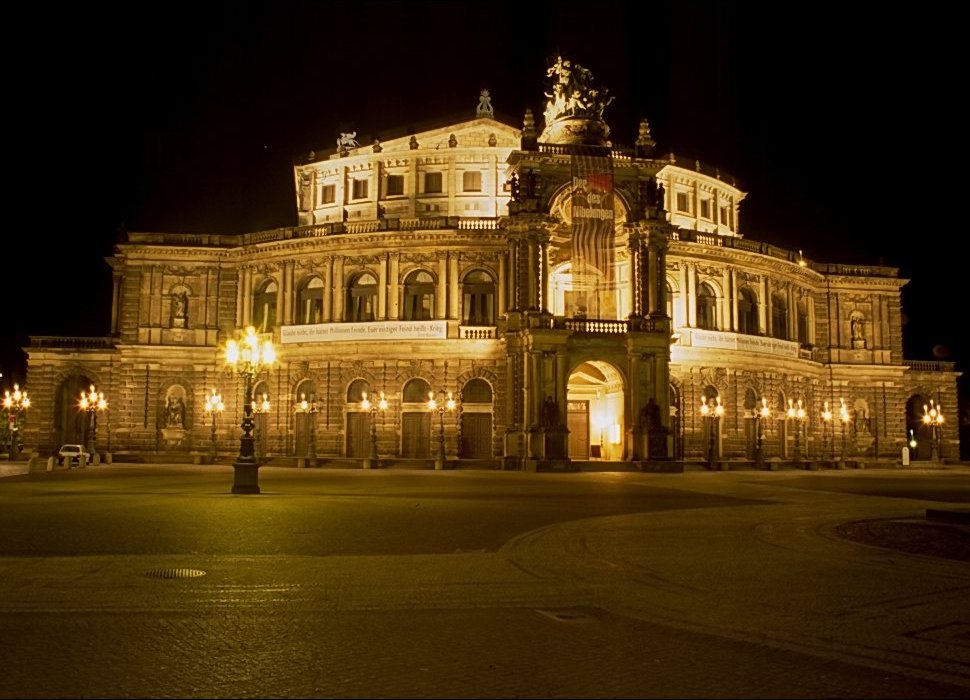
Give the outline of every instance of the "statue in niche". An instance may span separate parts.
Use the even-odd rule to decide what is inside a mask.
[[[182,291],[177,291],[172,294],[171,299],[171,328],[187,328],[188,296],[186,292]]]
[[[558,405],[553,397],[547,395],[543,404],[541,419],[541,425],[548,427],[558,427],[560,424],[560,417]]]
[[[184,429],[185,427],[185,407],[184,400],[178,396],[169,396],[166,408],[166,427]]]
[[[865,322],[863,317],[859,316],[853,316],[850,320],[850,325],[852,348],[865,348],[865,330],[864,326]]]

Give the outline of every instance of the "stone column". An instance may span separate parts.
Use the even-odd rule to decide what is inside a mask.
[[[449,294],[448,305],[448,319],[459,319],[459,276],[458,253],[453,251],[449,256],[448,293]]]
[[[391,253],[389,261],[388,284],[388,318],[391,320],[397,320],[399,316],[400,293],[399,292],[399,277],[400,253]]]
[[[335,322],[339,322],[343,321],[344,315],[344,302],[347,292],[345,285],[344,272],[344,256],[340,255],[334,261],[334,285],[335,297],[333,300],[333,318]]]
[[[387,303],[388,268],[389,264],[388,255],[386,254],[380,258],[378,274],[378,303],[376,319],[382,321],[386,319],[388,314]]]
[[[437,260],[437,277],[435,311],[435,319],[442,320],[446,319],[447,281],[447,253],[438,253]]]
[[[322,322],[330,322],[333,317],[333,259],[330,255],[324,258],[322,273],[323,277],[322,310]]]

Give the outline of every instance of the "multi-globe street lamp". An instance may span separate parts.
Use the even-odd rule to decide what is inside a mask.
[[[708,427],[708,439],[707,460],[708,468],[713,470],[717,456],[716,442],[719,431],[720,421],[724,415],[725,409],[719,395],[713,399],[702,399],[700,410],[702,420],[707,421]]]
[[[826,453],[829,453],[829,460],[834,463],[834,449],[835,451],[834,431],[830,434],[830,430],[832,426],[833,414],[829,407],[829,403],[826,399],[823,403],[823,409],[821,413],[823,432],[822,459],[825,458]]]
[[[388,404],[383,391],[380,391],[378,402],[372,402],[368,397],[368,392],[362,392],[361,408],[370,413],[370,449],[368,457],[364,461],[363,468],[367,469],[379,467],[379,463],[377,433],[376,418],[378,411],[383,415],[388,408]]]
[[[23,415],[30,406],[30,400],[26,390],[21,390],[16,382],[13,391],[5,390],[3,406],[7,416],[8,457],[12,461],[16,459],[19,453],[19,430]]]
[[[457,403],[453,397],[453,393],[442,389],[437,392],[437,399],[434,392],[429,392],[429,399],[427,403],[429,409],[432,413],[437,412],[439,417],[439,428],[437,454],[435,461],[435,469],[440,470],[444,469],[446,460],[445,449],[444,424],[444,412],[453,413],[457,407]]]
[[[248,326],[240,339],[228,339],[225,348],[225,360],[227,372],[243,377],[244,383],[243,414],[239,453],[234,463],[234,480],[231,492],[237,494],[259,494],[258,475],[259,462],[255,453],[255,441],[253,436],[254,422],[253,380],[264,370],[272,366],[276,358],[275,350],[270,340],[260,341],[253,326]]]
[[[841,453],[840,460],[843,465],[843,467],[846,460],[847,453],[846,434],[848,426],[851,420],[851,416],[849,412],[844,399],[840,398],[839,418],[841,425]]]
[[[763,466],[764,460],[763,446],[764,424],[770,417],[771,411],[767,404],[767,399],[762,396],[761,405],[756,411],[755,417],[756,419],[756,435],[755,464],[759,467]]]
[[[804,423],[807,416],[800,397],[795,404],[792,399],[788,399],[788,408],[786,412],[786,419],[792,422],[794,429],[794,461],[797,466],[801,463],[801,446],[800,437]]]
[[[95,385],[91,384],[88,393],[82,391],[79,402],[80,409],[86,412],[88,416],[87,423],[87,437],[86,446],[89,453],[94,464],[98,464],[98,457],[96,451],[97,415],[107,409],[107,402],[104,396],[103,392],[96,391]]]
[[[942,426],[944,422],[944,418],[941,407],[935,403],[931,398],[929,406],[924,404],[924,413],[922,420],[924,424],[930,427],[931,433],[931,460],[936,461],[941,461],[941,452]]]
[[[296,407],[296,411],[304,415],[307,427],[307,438],[305,459],[307,460],[307,466],[312,467],[316,458],[315,443],[316,414],[318,410],[316,400],[312,395],[310,400],[307,399],[305,394],[301,394],[301,399]]]
[[[216,463],[217,455],[216,430],[216,416],[224,411],[225,407],[222,396],[217,391],[217,389],[212,388],[210,393],[206,399],[203,408],[206,415],[210,417],[211,423],[211,431],[210,456],[212,463]]]

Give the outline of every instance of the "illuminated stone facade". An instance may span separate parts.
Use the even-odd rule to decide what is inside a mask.
[[[956,374],[951,363],[908,362],[902,356],[901,286],[896,269],[822,263],[742,236],[739,213],[744,194],[729,177],[699,163],[655,155],[646,121],[631,149],[612,145],[601,113],[609,101],[589,94],[588,75],[582,90],[550,91],[542,134],[528,111],[520,129],[495,120],[484,93],[474,119],[378,143],[360,144],[346,133],[329,153],[311,153],[293,166],[298,226],[236,235],[130,233],[109,260],[114,278],[110,335],[103,338],[33,337],[27,350],[29,387],[33,401],[25,442],[43,455],[84,438],[86,419],[77,412],[77,396],[93,382],[110,403],[97,432],[97,451],[131,459],[185,459],[208,452],[213,431],[203,408],[212,387],[224,395],[227,411],[216,419],[215,440],[224,459],[238,450],[241,386],[223,370],[220,347],[247,324],[276,341],[280,363],[257,380],[256,395],[268,397],[270,410],[257,416],[257,452],[279,464],[344,464],[368,457],[374,432],[382,465],[433,466],[442,425],[447,465],[523,469],[574,469],[609,460],[647,469],[677,468],[683,460],[754,460],[758,439],[757,410],[764,399],[772,414],[760,423],[765,460],[898,459],[912,429],[918,458],[930,459],[932,439],[919,420],[931,398],[949,418],[956,416]],[[607,286],[586,289],[573,256],[575,157],[588,153],[609,164],[615,222]],[[946,458],[959,454],[955,422],[944,422],[936,443]],[[429,411],[428,392],[452,392],[460,401],[454,413]],[[701,398],[719,398],[726,413],[717,421],[700,416]],[[387,396],[388,409],[373,415],[362,406],[362,393]],[[806,407],[805,421],[785,419],[789,399]],[[841,424],[837,410],[844,399],[850,421]],[[835,415],[830,423],[821,418],[826,402]],[[303,397],[316,412],[300,411]]]

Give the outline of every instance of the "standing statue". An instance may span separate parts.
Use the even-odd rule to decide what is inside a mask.
[[[490,94],[487,89],[483,89],[480,94],[479,103],[476,108],[476,116],[480,118],[485,117],[494,117],[494,111],[490,101]]]
[[[359,147],[359,143],[356,140],[356,131],[346,133],[342,131],[336,142],[338,151],[342,151],[351,148],[355,148]]]
[[[168,400],[166,411],[166,426],[172,428],[184,428],[185,410],[185,405],[182,397],[171,396]]]
[[[174,328],[185,328],[187,324],[188,296],[183,290],[172,294],[171,301],[171,326]]]

